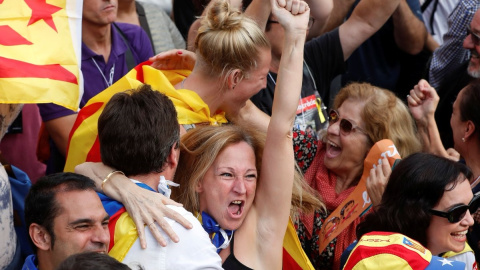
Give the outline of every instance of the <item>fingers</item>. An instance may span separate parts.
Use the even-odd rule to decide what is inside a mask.
[[[459,161],[460,157],[460,155],[455,149],[451,148],[447,149],[446,151],[448,155],[448,158],[455,161]]]
[[[160,194],[162,197],[162,203],[165,205],[171,205],[181,207],[184,205],[182,204],[177,202],[169,198],[164,196],[161,194]]]
[[[165,215],[166,216],[171,219],[177,222],[187,229],[189,229],[193,228],[193,225],[185,218],[177,212],[171,209],[166,208]]]

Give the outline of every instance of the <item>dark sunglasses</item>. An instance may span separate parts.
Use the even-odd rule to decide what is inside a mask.
[[[475,195],[468,205],[461,205],[455,206],[446,212],[436,210],[432,209],[430,210],[431,214],[441,217],[447,218],[450,223],[456,223],[460,221],[465,217],[467,210],[469,210],[471,215],[472,214],[476,212],[480,205],[480,195]]]
[[[358,130],[368,136],[368,134],[361,128],[350,121],[346,119],[340,118],[339,113],[335,110],[331,109],[329,113],[329,125],[332,125],[340,120],[339,127],[340,125],[340,130],[343,135],[347,135],[351,133],[353,131]]]
[[[479,46],[480,44],[480,36],[476,34],[471,31],[471,26],[469,25],[467,25],[467,36],[470,35],[471,35],[472,43],[477,46]]]

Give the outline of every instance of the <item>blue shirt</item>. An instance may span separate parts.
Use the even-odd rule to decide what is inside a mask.
[[[22,270],[36,270],[38,269],[36,265],[38,264],[37,261],[36,256],[32,254],[33,255],[29,255],[25,260],[25,262],[22,268]]]

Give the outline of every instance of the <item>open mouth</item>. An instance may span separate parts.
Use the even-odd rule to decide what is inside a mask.
[[[327,149],[326,147],[327,152],[327,156],[331,158],[334,157],[338,156],[341,152],[341,147],[340,147],[336,144],[329,140],[327,143]]]
[[[464,231],[452,233],[450,234],[455,240],[460,241],[466,241],[466,235],[468,230],[466,230]]]
[[[238,217],[242,215],[244,207],[245,202],[242,200],[235,200],[231,202],[228,207],[228,212],[234,217]]]

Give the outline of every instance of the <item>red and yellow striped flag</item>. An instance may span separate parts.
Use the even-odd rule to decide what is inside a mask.
[[[82,0],[0,0],[0,45],[0,103],[45,103],[52,102],[66,107],[77,111],[80,98],[83,92],[80,76],[81,32]]]

